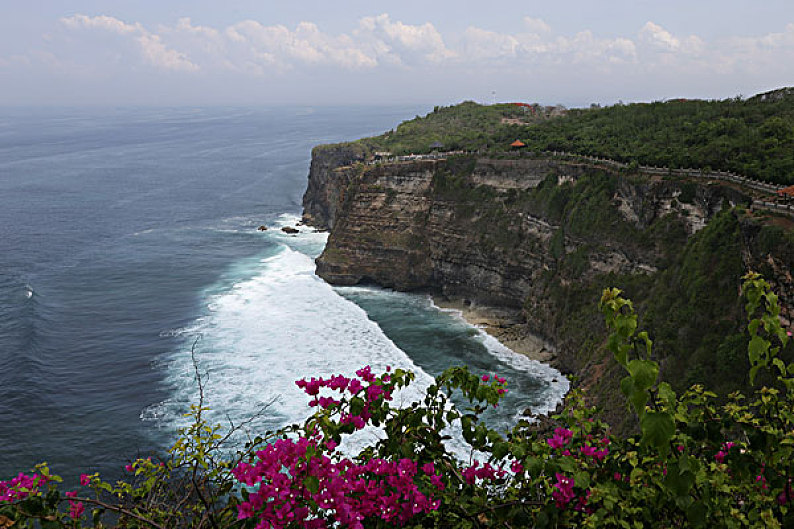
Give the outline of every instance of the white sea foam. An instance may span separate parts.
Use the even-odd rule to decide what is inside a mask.
[[[335,293],[331,287],[316,276],[312,258],[285,246],[278,254],[261,260],[249,279],[242,279],[231,288],[207,300],[208,314],[197,322],[195,329],[203,337],[196,347],[197,361],[205,379],[206,404],[213,410],[208,414],[211,422],[226,423],[227,416],[237,425],[270,403],[265,416],[251,425],[255,432],[301,421],[309,415],[308,398],[294,383],[297,378],[335,374],[352,375],[360,366],[369,365],[380,372],[388,365],[414,371],[418,375],[413,390],[401,396],[408,401],[418,399],[431,379],[391,342],[361,308]],[[168,364],[168,378],[174,392],[173,399],[145,409],[141,418],[163,421],[174,426],[185,423],[181,416],[190,404],[199,401],[190,354],[191,336],[186,336],[185,349],[172,355]]]
[[[360,366],[371,365],[375,371],[382,371],[388,365],[413,371],[417,377],[411,388],[396,398],[396,404],[418,400],[432,379],[386,336],[358,305],[346,299],[314,274],[314,258],[322,251],[328,236],[306,226],[296,226],[298,217],[283,214],[262,234],[269,242],[278,244],[280,249],[257,261],[237,266],[224,278],[232,278],[232,285],[208,289],[204,297],[205,314],[188,327],[166,331],[165,335],[184,338],[183,348],[163,359],[173,397],[144,409],[140,418],[170,429],[187,424],[183,415],[199,398],[190,351],[196,336],[202,336],[195,349],[197,361],[204,380],[205,404],[212,408],[207,417],[211,423],[242,423],[268,405],[267,411],[248,426],[254,434],[303,421],[313,410],[307,406],[308,398],[294,383],[297,378],[335,374],[352,375]],[[480,339],[491,354],[512,366],[550,382],[548,408],[552,410],[568,389],[565,377],[552,368],[516,354],[480,330]],[[468,456],[459,434],[453,434],[456,439],[450,447],[462,457]],[[359,435],[353,446],[377,433],[369,430]],[[294,226],[300,233],[291,235],[280,230],[285,226]],[[384,295],[404,295],[397,293],[384,291]]]
[[[486,332],[483,328],[468,323],[465,319],[461,310],[450,308],[440,308],[428,297],[430,304],[438,310],[452,314],[457,318],[478,331],[477,337],[483,344],[486,350],[494,357],[515,369],[521,371],[547,383],[548,387],[541,406],[532,406],[532,412],[536,415],[541,415],[553,412],[563,400],[570,388],[570,382],[567,377],[556,369],[549,365],[530,358],[525,355],[517,353]],[[523,417],[523,410],[518,410],[517,419]]]

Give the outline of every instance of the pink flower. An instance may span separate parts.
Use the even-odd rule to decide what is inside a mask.
[[[546,440],[548,445],[553,449],[557,449],[561,448],[570,442],[573,436],[573,432],[564,428],[559,428],[559,427],[555,429],[554,435],[550,438]]]
[[[516,460],[512,462],[511,467],[511,471],[516,474],[520,473],[522,472],[524,468],[522,464],[517,460]]]
[[[554,498],[558,508],[563,508],[575,498],[575,495],[573,489],[575,483],[573,478],[566,477],[565,475],[556,472],[555,475],[557,482],[551,486],[555,489],[552,493],[552,497]]]
[[[488,382],[489,378],[490,379],[489,375],[483,375],[481,379],[482,379],[483,382]]]
[[[370,382],[374,381],[375,377],[371,371],[371,367],[368,365],[356,371],[356,375],[357,375],[366,382]]]
[[[90,485],[91,481],[91,477],[89,475],[85,474],[81,474],[80,477],[80,483],[82,486],[86,486]]]
[[[127,472],[133,472],[134,468],[133,464],[128,464],[124,467]]]
[[[370,403],[376,400],[384,393],[383,387],[379,385],[369,385],[366,391],[367,395],[367,399]]]
[[[63,494],[68,498],[73,498],[77,497],[77,492],[75,491],[67,491]]]
[[[80,518],[83,514],[85,510],[84,506],[82,502],[70,502],[70,509],[68,514],[71,518],[76,520]]]
[[[434,464],[432,462],[428,462],[421,467],[422,470],[425,474],[430,475],[434,474],[435,472]]]
[[[358,379],[352,379],[349,383],[348,387],[348,391],[352,394],[356,394],[357,393],[362,389],[363,389],[363,385],[361,383]]]

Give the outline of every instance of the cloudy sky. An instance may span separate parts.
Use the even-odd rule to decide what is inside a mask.
[[[0,105],[209,105],[446,104],[468,99],[479,101],[528,101],[571,106],[680,97],[725,98],[794,84],[794,0],[651,0],[439,1],[191,0],[0,0]]]

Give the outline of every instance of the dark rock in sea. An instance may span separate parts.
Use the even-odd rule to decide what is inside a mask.
[[[281,230],[282,231],[289,234],[295,234],[299,233],[299,230],[289,226],[284,226],[286,227],[282,227]]]
[[[257,228],[259,232],[260,231],[267,231],[268,228],[266,226],[262,225],[261,225]]]

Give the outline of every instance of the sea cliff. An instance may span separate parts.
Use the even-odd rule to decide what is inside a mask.
[[[778,288],[784,305],[784,323],[790,325],[793,289],[789,226],[778,226],[748,214],[743,207],[753,198],[739,187],[708,180],[677,179],[645,175],[594,164],[538,156],[460,155],[445,159],[366,164],[367,151],[355,143],[315,148],[304,202],[304,221],[330,231],[327,247],[317,261],[317,273],[332,284],[348,285],[369,282],[400,290],[422,290],[467,306],[492,311],[514,340],[529,334],[547,344],[555,366],[576,377],[615,422],[622,422],[622,401],[609,388],[618,371],[603,350],[604,328],[596,307],[602,289],[611,285],[623,288],[635,301],[656,339],[664,375],[679,386],[712,378],[726,369],[715,353],[721,346],[725,355],[741,363],[739,283],[741,275],[749,268],[764,271]],[[728,365],[730,384],[747,371]],[[683,313],[683,304],[695,299],[696,314]]]

